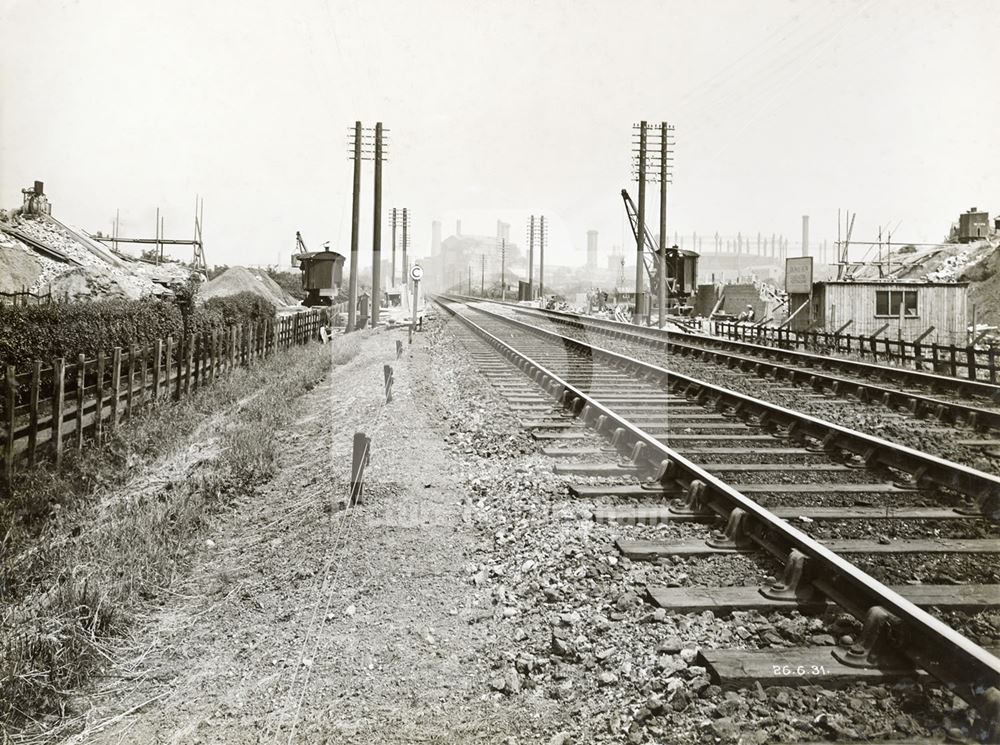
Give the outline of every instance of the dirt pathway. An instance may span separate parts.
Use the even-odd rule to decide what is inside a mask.
[[[212,519],[191,573],[174,593],[160,597],[129,643],[146,653],[130,668],[109,671],[109,677],[134,678],[129,695],[86,700],[87,727],[71,742],[504,742],[506,736],[537,723],[537,718],[490,691],[480,654],[498,631],[489,595],[476,589],[467,566],[473,556],[488,549],[463,512],[463,465],[446,449],[438,413],[448,403],[438,400],[424,334],[400,361],[394,360],[394,336],[384,332],[366,340],[362,353],[305,396],[305,414],[281,438],[282,470],[258,495],[247,497]],[[344,511],[339,503],[347,494],[352,436],[357,429],[374,437],[364,506]],[[394,403],[380,406],[383,363],[395,365]]]

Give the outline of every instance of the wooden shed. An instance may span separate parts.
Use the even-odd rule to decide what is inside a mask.
[[[895,281],[831,281],[814,283],[810,312],[804,310],[794,318],[791,325],[793,329],[811,328],[837,331],[850,322],[843,332],[854,335],[880,335],[913,339],[933,327],[926,340],[949,344],[965,344],[967,331],[967,282]],[[791,296],[793,310],[798,296]]]

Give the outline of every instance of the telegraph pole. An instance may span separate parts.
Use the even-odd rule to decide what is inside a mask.
[[[545,227],[545,217],[541,215],[540,220],[539,251],[540,258],[539,263],[539,297],[544,297],[544,282],[543,278],[544,266]]]
[[[666,217],[667,201],[668,127],[667,122],[662,122],[660,129],[660,221],[659,229],[660,241],[659,252],[658,313],[658,328],[663,329],[665,325],[666,285],[666,247],[667,225]]]
[[[377,122],[375,132],[374,170],[373,223],[373,250],[371,320],[371,328],[376,328],[378,324],[381,299],[381,221],[383,128],[381,122]]]
[[[396,286],[396,260],[397,238],[397,208],[392,208],[391,213],[392,246],[391,259],[390,288]]]
[[[348,332],[354,331],[356,323],[357,289],[359,222],[361,166],[362,128],[361,121],[356,121],[354,129],[353,154],[353,195],[349,290],[348,313]]]
[[[640,122],[639,145],[637,212],[635,289],[635,299],[633,313],[633,324],[640,325],[642,316],[642,274],[644,266],[645,216],[646,147],[647,143],[646,128],[647,124],[644,119]]]
[[[535,223],[535,215],[530,215],[529,240],[529,271],[528,275],[529,285],[529,300],[534,299],[533,271],[534,263],[534,245]]]
[[[505,302],[505,292],[506,288],[505,283],[505,239],[501,239],[501,300]]]
[[[404,285],[409,285],[408,276],[409,268],[407,262],[408,230],[408,212],[407,208],[402,208],[402,241],[401,245],[402,253],[401,257],[402,261],[402,279]]]

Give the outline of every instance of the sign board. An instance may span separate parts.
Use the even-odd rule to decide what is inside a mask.
[[[813,281],[813,257],[797,257],[793,258],[786,258],[785,267],[785,291],[790,294],[811,294]]]
[[[423,273],[422,267],[418,265],[414,265],[411,269],[409,274],[411,279],[415,281],[420,281],[422,277]]]

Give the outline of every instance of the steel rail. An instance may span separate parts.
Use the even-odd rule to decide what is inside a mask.
[[[693,337],[702,342],[707,337],[687,333],[682,341],[672,337],[669,331],[653,330],[615,322],[616,327],[610,328],[604,325],[608,321],[555,311],[513,306],[516,313],[540,317],[625,340],[633,340],[673,353],[686,354],[696,358],[714,358],[718,361],[733,362],[742,370],[752,369],[761,376],[770,370],[776,379],[785,378],[793,382],[806,381],[818,392],[827,386],[835,395],[843,396],[853,390],[857,396],[872,397],[890,408],[907,408],[917,419],[929,413],[944,423],[957,425],[963,424],[973,429],[1000,430],[1000,411],[886,387],[869,381],[841,377],[818,370],[782,364],[769,357],[763,359],[751,356],[745,356],[718,346],[705,346],[687,341]],[[822,367],[829,358],[797,352],[790,352],[799,357],[801,363]],[[723,340],[723,343],[769,350],[773,348]],[[964,382],[947,376],[946,380]]]
[[[770,359],[781,357],[788,361],[798,361],[802,364],[820,367],[832,367],[844,372],[871,375],[877,377],[887,377],[900,384],[916,382],[927,387],[951,389],[961,396],[965,390],[986,399],[1000,403],[1000,386],[988,382],[892,366],[888,366],[834,356],[828,356],[735,340],[685,330],[681,332],[642,326],[606,319],[599,319],[570,312],[526,307],[511,302],[457,295],[452,295],[465,301],[486,302],[510,306],[519,312],[544,314],[574,320],[584,320],[595,327],[656,340],[679,333],[686,339],[693,339],[719,348],[744,349],[748,354],[763,356]]]
[[[741,349],[752,355],[757,355],[769,358],[780,357],[787,361],[821,367],[832,367],[841,371],[886,378],[903,385],[915,382],[928,387],[950,389],[960,395],[967,391],[986,399],[1000,403],[1000,386],[984,381],[892,366],[888,366],[835,356],[828,356],[712,336],[704,333],[684,331],[684,337],[719,348]],[[645,333],[647,338],[662,338],[677,333],[666,329],[656,329],[604,319],[595,319],[563,311],[545,310],[514,306],[519,312],[535,311],[575,319],[584,319],[590,323],[612,330],[640,334]]]
[[[585,393],[440,300],[441,306],[510,360],[573,413],[604,436],[614,432],[618,449],[632,449],[634,460],[658,469],[662,483],[666,476],[704,485],[710,503],[727,507],[731,516],[737,509],[749,518],[745,536],[781,560],[787,559],[794,548],[819,568],[812,571],[815,585],[832,600],[857,616],[867,618],[869,610],[882,607],[897,619],[902,633],[893,633],[887,641],[899,646],[899,651],[981,711],[994,731],[1000,726],[1000,660],[819,543]],[[524,331],[609,362],[624,363],[630,372],[655,377],[682,378],[659,368],[524,323],[477,307],[475,311]]]

